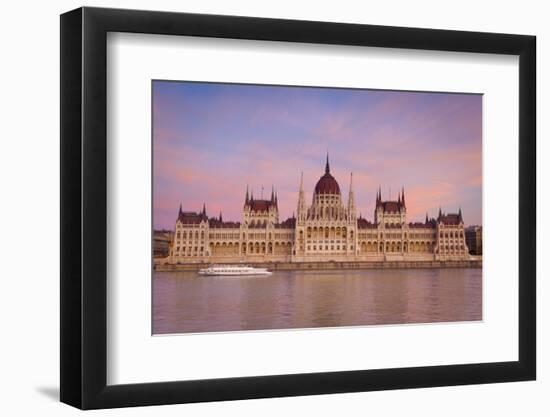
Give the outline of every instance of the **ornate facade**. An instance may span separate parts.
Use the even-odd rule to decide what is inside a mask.
[[[257,199],[246,189],[241,222],[225,222],[220,212],[219,217],[208,217],[205,205],[201,212],[184,212],[180,207],[168,256],[164,261],[171,264],[206,262],[299,262],[348,261],[463,260],[469,257],[465,239],[464,226],[461,209],[455,214],[443,214],[440,208],[438,217],[429,219],[427,215],[424,223],[407,223],[407,211],[404,188],[399,192],[397,201],[383,201],[380,188],[376,194],[376,200],[373,223],[357,215],[352,173],[350,179],[347,203],[343,200],[339,185],[330,172],[329,160],[327,155],[325,171],[315,186],[311,206],[306,204],[302,174],[298,196],[296,216],[280,221],[277,194],[272,188],[271,199]]]

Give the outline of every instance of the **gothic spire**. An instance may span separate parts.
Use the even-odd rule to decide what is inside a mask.
[[[401,202],[403,206],[406,206],[405,201],[404,187],[402,187],[402,193]]]
[[[182,204],[180,203],[178,215],[178,218],[182,213]]]
[[[425,224],[428,224],[428,214],[426,211]]]
[[[274,195],[274,186],[272,185],[271,200],[270,200],[273,204],[275,200]]]
[[[246,190],[245,205],[248,205],[249,203],[249,191],[248,186],[247,184]]]
[[[298,200],[297,208],[297,212],[298,220],[303,222],[306,218],[306,206],[304,194],[303,177],[303,172],[301,172],[300,185]]]
[[[202,212],[203,215],[206,215],[206,212],[205,203],[203,203],[203,207]]]
[[[223,221],[222,216],[222,212],[220,211],[219,217],[219,221],[222,222]]]
[[[441,207],[439,207],[438,221],[439,220],[440,220],[442,216],[442,214]]]
[[[458,211],[459,221],[461,222],[463,221],[462,216],[461,206],[460,208],[459,206],[459,213]]]
[[[327,152],[326,160],[325,173],[328,174],[330,173],[329,159],[328,150]]]
[[[353,173],[350,173],[350,184],[349,188],[348,207],[348,216],[349,214],[351,220],[355,220],[356,218],[356,210],[354,194],[353,187]]]

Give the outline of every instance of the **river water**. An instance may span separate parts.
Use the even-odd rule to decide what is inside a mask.
[[[416,269],[325,271],[275,271],[271,276],[239,277],[215,277],[201,276],[194,272],[155,272],[153,280],[153,334],[225,331],[328,327],[386,324],[423,323],[482,320],[482,269],[451,269]]]

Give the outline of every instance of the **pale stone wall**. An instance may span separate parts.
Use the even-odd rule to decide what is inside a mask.
[[[268,261],[259,263],[255,266],[268,268],[272,270],[335,270],[358,269],[372,269],[429,268],[482,268],[482,260],[478,257],[472,257],[472,259],[460,260],[448,260],[444,261],[432,260],[379,260],[359,261],[337,262],[315,261],[303,262],[277,261],[278,262]],[[163,263],[162,260],[156,260],[155,265],[155,270],[159,272],[166,271],[175,271],[186,270],[193,271],[204,267],[204,263],[193,263],[173,264]]]
[[[223,223],[221,219],[209,221],[204,208],[201,216],[194,218],[199,220],[183,222],[178,218],[168,256],[163,262],[172,264],[236,262],[258,263],[265,262],[339,262],[356,261],[365,262],[459,260],[469,259],[461,213],[455,217],[455,222],[444,221],[441,212],[438,221],[411,224],[407,224],[404,189],[396,202],[381,202],[381,192],[377,195],[377,203],[374,215],[375,223],[369,223],[362,219],[359,227],[351,176],[347,205],[345,206],[337,185],[323,189],[321,193],[314,193],[311,206],[306,205],[302,178],[298,197],[297,217],[280,224],[276,195],[272,193],[271,200],[250,200],[247,191],[241,223]],[[392,208],[385,211],[384,204],[390,204]]]
[[[199,224],[183,224],[178,221],[175,227],[174,239],[169,251],[172,258],[193,258],[209,256],[208,237],[208,222],[202,222]]]
[[[458,225],[446,225],[442,223],[438,223],[436,233],[437,240],[435,250],[436,259],[441,260],[445,260],[468,259],[469,257],[468,250],[465,239],[464,226],[462,223]]]
[[[344,261],[349,260],[420,259],[455,260],[469,258],[468,249],[466,245],[463,225],[450,225],[438,224],[436,228],[411,228],[406,224],[399,228],[385,228],[385,223],[369,229],[357,229],[357,222],[322,217],[298,222],[295,229],[283,229],[270,226],[263,228],[249,228],[243,225],[238,228],[210,228],[207,222],[195,225],[184,225],[177,223],[168,261],[172,263],[197,262],[219,262],[223,260],[229,260],[237,262],[261,262],[272,259],[283,260],[289,259],[296,262],[332,260]]]

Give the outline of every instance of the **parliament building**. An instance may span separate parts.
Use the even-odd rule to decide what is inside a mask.
[[[339,184],[331,174],[327,155],[325,171],[316,184],[311,204],[307,206],[301,175],[296,214],[282,222],[279,217],[277,193],[272,189],[270,199],[256,199],[247,188],[244,200],[241,222],[223,221],[221,213],[218,217],[208,217],[205,206],[198,212],[183,211],[181,205],[178,214],[168,256],[162,262],[170,264],[201,263],[310,262],[409,261],[465,260],[469,258],[461,210],[452,214],[442,213],[440,208],[437,218],[425,218],[425,222],[407,223],[407,209],[404,189],[399,191],[397,200],[383,201],[380,188],[376,193],[376,200],[373,222],[357,215],[353,185],[353,177],[351,173],[347,204],[342,197]]]

